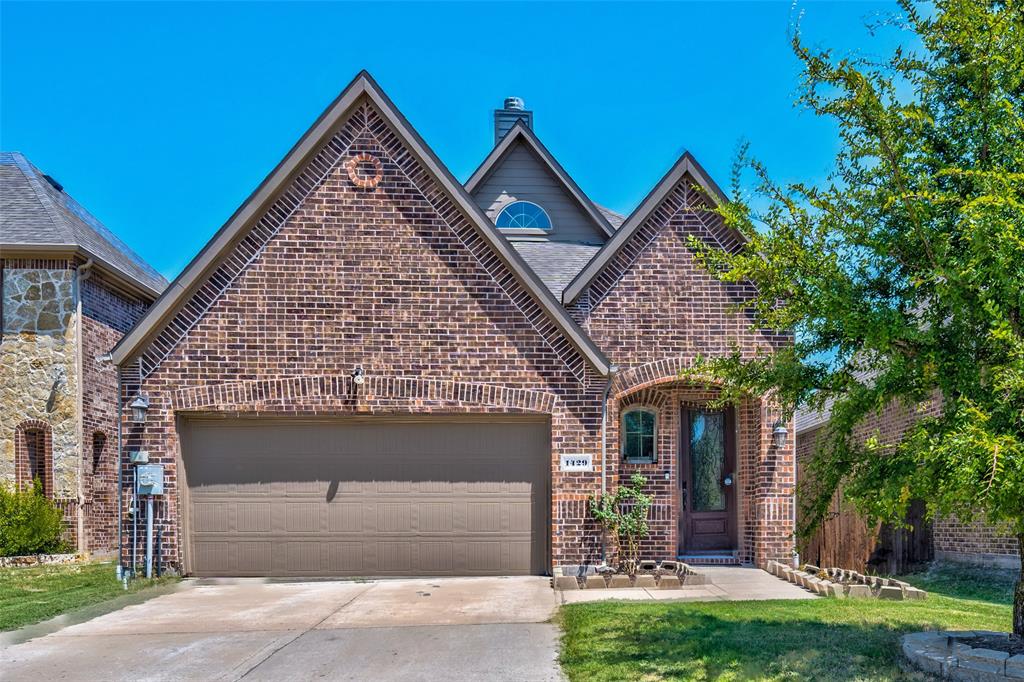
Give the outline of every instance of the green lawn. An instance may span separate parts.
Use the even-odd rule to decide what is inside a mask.
[[[80,564],[0,569],[0,631],[14,629],[50,618],[59,614],[112,599],[126,594],[123,586],[116,578],[114,565],[110,563],[88,563]],[[157,581],[138,580],[130,583],[129,592],[134,592],[158,584],[173,581],[177,578],[164,578]]]
[[[895,680],[924,678],[901,671],[898,638],[902,633],[935,628],[1008,630],[1010,626],[1013,578],[1004,573],[945,567],[903,578],[930,592],[926,601],[888,602],[873,600],[835,600],[691,603],[607,602],[563,606],[559,618],[564,630],[561,663],[570,680]]]

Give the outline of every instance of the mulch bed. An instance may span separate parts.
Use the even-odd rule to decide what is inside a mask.
[[[1024,638],[1013,635],[983,635],[970,638],[958,638],[957,642],[973,648],[982,648],[1009,653],[1011,656],[1020,654],[1024,654]]]

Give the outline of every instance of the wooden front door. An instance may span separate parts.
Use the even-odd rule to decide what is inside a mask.
[[[737,547],[736,528],[736,491],[734,418],[732,410],[710,410],[695,408],[682,408],[680,454],[682,473],[681,477],[680,554],[733,550]]]

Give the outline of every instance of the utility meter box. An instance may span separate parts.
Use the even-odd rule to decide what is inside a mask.
[[[160,464],[145,464],[136,467],[138,495],[164,495],[164,467]]]
[[[142,450],[137,451],[130,451],[129,455],[131,464],[144,464],[148,463],[148,459],[149,455],[148,451]]]

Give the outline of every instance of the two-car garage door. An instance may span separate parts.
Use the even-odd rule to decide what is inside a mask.
[[[536,574],[547,572],[550,462],[550,428],[547,422],[517,418],[460,419],[438,416],[415,419],[373,417],[328,421],[249,419],[195,419],[181,423],[182,454],[186,479],[187,569],[199,576],[487,575]]]

